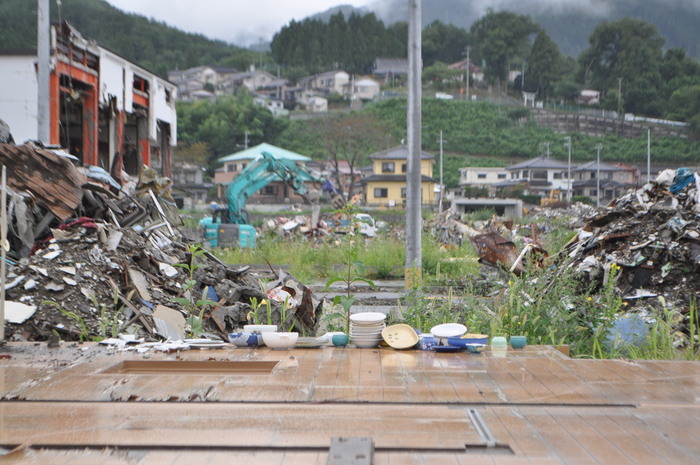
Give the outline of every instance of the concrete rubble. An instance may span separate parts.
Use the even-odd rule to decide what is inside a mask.
[[[291,276],[284,274],[262,288],[260,278],[246,267],[236,268],[227,265],[180,233],[181,220],[169,192],[171,181],[144,167],[138,180],[124,178],[122,186],[103,170],[77,168],[66,154],[30,145],[0,144],[0,158],[7,167],[9,249],[7,256],[5,341],[45,341],[57,335],[63,340],[85,340],[122,337],[150,341],[173,340],[202,335],[226,339],[227,333],[262,317],[254,313],[250,302],[270,302],[270,308],[262,304],[258,310],[275,323],[312,334],[324,302],[317,299],[308,288]],[[284,304],[265,295],[274,289],[282,290],[293,298],[294,306],[281,310]]]

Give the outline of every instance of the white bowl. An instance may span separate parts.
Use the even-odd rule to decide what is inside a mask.
[[[361,340],[351,339],[351,343],[355,345],[358,348],[374,348],[379,346],[380,340],[375,340],[367,341]]]
[[[282,332],[261,332],[262,338],[265,345],[273,349],[288,349],[293,347],[296,343],[300,333]]]
[[[361,312],[350,315],[350,321],[361,324],[364,323],[379,323],[385,321],[386,315],[382,313],[376,312]]]
[[[431,328],[430,333],[437,338],[459,337],[465,334],[467,330],[466,326],[461,324],[453,323],[448,323],[435,326]]]
[[[258,333],[269,332],[276,332],[277,330],[277,325],[245,325],[244,328],[244,332]]]

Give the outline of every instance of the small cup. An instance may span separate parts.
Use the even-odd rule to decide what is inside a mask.
[[[349,340],[349,336],[346,334],[333,334],[332,337],[332,342],[334,346],[339,347],[343,347],[347,345]]]
[[[510,339],[510,344],[513,349],[524,349],[527,344],[527,340],[526,336],[511,336]]]
[[[507,342],[505,337],[493,337],[491,341],[491,352],[494,357],[501,358],[505,357],[507,353]]]

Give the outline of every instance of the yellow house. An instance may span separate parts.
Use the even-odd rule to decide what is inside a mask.
[[[408,156],[408,146],[400,145],[369,156],[373,163],[373,173],[369,176],[365,177],[363,181],[365,199],[368,205],[379,206],[401,206],[405,203],[407,188]],[[432,176],[435,157],[427,152],[421,152],[421,196],[423,205],[433,205],[435,201],[435,187],[437,182]]]

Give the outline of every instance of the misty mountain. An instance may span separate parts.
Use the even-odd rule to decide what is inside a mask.
[[[537,0],[431,0],[422,2],[422,21],[424,26],[436,20],[464,28],[468,30],[474,22],[484,16],[489,8],[495,11],[505,10],[528,15],[547,32],[559,47],[562,53],[574,57],[589,46],[588,39],[597,25],[604,21],[616,21],[624,17],[638,18],[655,25],[660,35],[666,38],[665,48],[683,48],[690,57],[700,59],[700,44],[697,29],[700,24],[700,0]],[[376,0],[365,7],[377,15],[387,26],[399,21],[406,21],[408,17],[408,2],[404,0]],[[367,10],[344,6],[336,8],[334,12],[342,11],[347,17],[352,10],[363,14]],[[314,17],[327,19],[331,14],[327,11]]]

